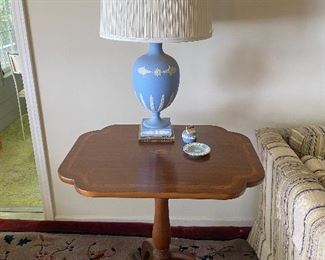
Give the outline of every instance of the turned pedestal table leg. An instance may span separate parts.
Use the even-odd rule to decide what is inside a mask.
[[[152,238],[145,241],[142,245],[142,260],[191,260],[196,258],[188,256],[175,252],[170,252],[169,247],[170,249],[171,233],[169,217],[168,199],[155,199],[155,212],[153,229],[152,234]]]

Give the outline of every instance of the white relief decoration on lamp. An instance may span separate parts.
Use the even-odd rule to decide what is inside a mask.
[[[137,70],[139,74],[143,75],[144,76],[147,74],[149,74],[153,72],[145,68],[147,67],[144,66],[142,67],[138,68],[138,70]]]
[[[161,97],[159,106],[157,110],[155,108],[154,99],[153,95],[150,95],[149,102],[150,107],[149,109],[145,102],[142,93],[140,93],[139,96],[139,98],[143,106],[148,110],[152,112],[157,112],[161,111],[164,107],[165,103],[165,97],[164,93]]]
[[[165,95],[163,94],[161,98],[159,108],[158,106],[158,111],[161,111],[163,109],[165,101]]]
[[[148,110],[150,110],[146,105],[146,104],[143,97],[142,93],[139,94],[140,100],[141,102],[144,107]]]
[[[160,77],[162,72],[161,69],[157,68],[156,68],[154,72],[154,75],[158,77],[159,75]]]
[[[151,94],[150,96],[150,108],[151,112],[155,112],[154,98]]]
[[[163,73],[168,74],[171,76],[176,73],[177,69],[173,66],[168,66],[168,69],[163,71]]]
[[[144,76],[148,74],[152,74],[152,73],[157,77],[162,76],[162,74],[169,74],[167,75],[172,76],[177,72],[177,68],[169,65],[168,68],[169,69],[163,70],[159,69],[161,68],[157,68],[153,71],[149,70],[144,66],[137,69],[138,73]]]

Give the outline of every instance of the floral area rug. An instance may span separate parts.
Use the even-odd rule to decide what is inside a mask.
[[[141,260],[141,244],[146,238],[136,237],[98,235],[59,234],[44,233],[9,232],[0,232],[0,259],[4,260],[88,260],[120,259]],[[225,259],[234,260],[257,259],[256,255],[245,239],[239,239],[224,241],[196,240],[182,239],[175,238],[171,240],[173,245],[179,251],[195,256],[199,260],[208,260]]]

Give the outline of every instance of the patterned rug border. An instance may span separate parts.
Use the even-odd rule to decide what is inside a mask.
[[[42,260],[84,259],[93,260],[98,259],[133,260],[141,260],[141,245],[146,238],[142,237],[78,234],[59,234],[31,232],[0,232],[0,259],[8,259],[23,260],[27,259]],[[195,240],[179,238],[172,238],[171,247],[173,251],[185,254],[196,260],[222,260],[226,259],[239,260],[257,260],[256,254],[246,240],[241,239],[237,239],[225,241],[203,240]]]
[[[152,230],[152,224],[146,223],[118,222],[87,222],[65,221],[46,221],[24,220],[8,220],[0,219],[0,232],[35,232],[58,233],[83,234],[95,234],[112,235],[129,236],[150,237]],[[200,240],[230,240],[238,238],[247,239],[249,233],[252,227],[216,226],[202,227],[196,226],[194,227],[176,226],[171,228],[173,237]]]

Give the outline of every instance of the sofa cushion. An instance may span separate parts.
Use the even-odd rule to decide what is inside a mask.
[[[306,155],[317,156],[325,157],[325,126],[309,126],[296,128],[291,129],[291,132],[289,138],[289,145],[296,153],[300,158]]]
[[[303,157],[301,159],[305,166],[316,175],[323,186],[325,187],[325,159],[321,157],[316,157],[308,155]]]

